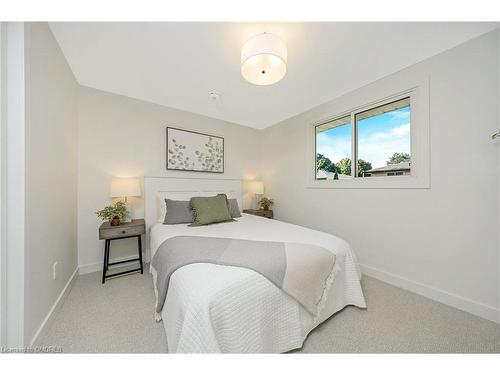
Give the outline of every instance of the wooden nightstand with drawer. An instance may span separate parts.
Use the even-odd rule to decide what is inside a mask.
[[[271,219],[273,219],[273,212],[272,210],[254,209],[244,209],[243,212],[249,214],[264,217]]]
[[[109,222],[104,222],[99,229],[99,240],[105,240],[102,282],[104,285],[106,278],[137,272],[143,273],[142,250],[142,240],[141,236],[145,233],[145,223],[144,219],[135,219],[128,223],[123,223],[117,226],[111,226]],[[138,241],[138,258],[130,259],[123,261],[109,263],[110,253],[110,244],[112,240],[123,239],[137,237]],[[134,269],[107,275],[108,268],[112,265],[123,264],[132,262],[139,261],[140,267]]]

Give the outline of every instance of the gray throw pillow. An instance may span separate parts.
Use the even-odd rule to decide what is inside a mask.
[[[165,217],[164,224],[174,224],[193,223],[193,216],[189,201],[180,201],[168,199],[165,199],[167,212]]]
[[[241,214],[237,200],[238,199],[228,199],[229,209],[232,218],[243,216]]]

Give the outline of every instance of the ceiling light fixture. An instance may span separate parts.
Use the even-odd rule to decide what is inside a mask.
[[[275,35],[267,33],[263,33],[250,38],[243,46],[241,52],[241,72],[244,78],[251,83],[257,85],[270,85],[279,81],[285,76],[287,68],[287,48],[285,44],[280,38]]]

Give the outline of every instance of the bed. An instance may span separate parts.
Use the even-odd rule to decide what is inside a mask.
[[[282,353],[301,347],[308,333],[331,316],[349,304],[364,308],[366,304],[360,284],[361,274],[354,254],[347,242],[333,235],[275,220],[244,214],[234,222],[189,228],[187,224],[165,225],[158,222],[158,216],[161,212],[161,201],[165,195],[177,199],[191,195],[207,195],[223,192],[238,199],[241,208],[242,200],[240,180],[186,179],[156,178],[145,178],[147,238],[148,258],[151,259],[164,241],[179,236],[192,236],[271,241],[289,241],[319,246],[334,252],[337,271],[321,312],[315,317],[293,298],[259,273],[247,268],[207,263],[194,263],[179,268],[172,274],[163,308],[156,318],[163,323],[166,334],[169,353]],[[156,270],[151,266],[156,296]]]

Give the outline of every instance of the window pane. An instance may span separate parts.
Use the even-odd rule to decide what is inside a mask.
[[[411,174],[410,153],[410,98],[406,98],[356,114],[357,136],[358,176],[363,177],[396,176],[407,175]]]
[[[351,118],[350,115],[329,122],[321,125],[316,126],[316,179],[321,180],[329,179],[330,180],[336,179],[351,178],[352,137],[352,131]]]

